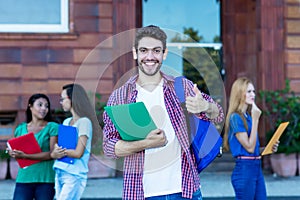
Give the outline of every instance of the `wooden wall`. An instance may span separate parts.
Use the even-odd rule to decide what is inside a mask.
[[[284,13],[285,42],[285,57],[284,61],[286,69],[286,78],[290,79],[291,89],[299,94],[300,94],[300,0],[285,0]]]
[[[237,77],[242,76],[252,76],[257,73],[257,56],[256,52],[257,46],[257,42],[256,28],[257,24],[256,19],[256,13],[255,2],[251,1],[241,1],[237,0],[231,1],[225,0],[221,2],[221,16],[222,30],[221,30],[223,46],[223,53],[224,55],[223,60],[226,74],[225,76],[226,92],[228,97],[230,89],[233,82]]]
[[[269,90],[280,89],[284,88],[285,86],[286,71],[284,63],[284,0],[274,0],[268,1],[264,0],[256,1],[258,19],[257,20],[258,24],[257,28],[257,32],[259,40],[257,41],[258,67],[259,69],[257,75],[257,89]]]
[[[115,81],[121,74],[124,69],[118,70],[115,76],[113,69],[120,68],[120,63],[111,61],[114,46],[113,42],[107,41],[107,39],[123,31],[141,26],[141,19],[137,20],[137,16],[141,16],[141,0],[70,0],[70,32],[65,34],[42,34],[0,33],[0,112],[13,111],[17,111],[17,118],[15,123],[19,123],[25,119],[24,113],[29,96],[34,93],[47,93],[51,99],[52,108],[60,108],[59,101],[61,87],[65,84],[78,81],[93,89],[104,96],[104,100],[112,91]],[[132,57],[123,67],[133,65]],[[94,48],[100,44],[101,48]],[[101,77],[97,77],[102,71]]]
[[[300,4],[300,0],[221,0],[222,35],[224,58],[224,64],[226,72],[226,76],[225,85],[228,92],[233,82],[237,77],[245,75],[252,79],[258,89],[279,89],[283,88],[285,79],[291,79],[291,89],[300,95]]]

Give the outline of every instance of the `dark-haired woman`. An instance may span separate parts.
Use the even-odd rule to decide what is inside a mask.
[[[87,182],[88,162],[90,156],[91,144],[93,132],[99,134],[100,127],[95,114],[95,111],[91,104],[87,94],[83,87],[78,84],[69,84],[64,86],[61,94],[61,98],[60,102],[64,111],[71,112],[72,116],[64,120],[63,125],[72,126],[76,127],[78,134],[78,140],[76,149],[64,149],[55,144],[55,148],[51,155],[53,158],[57,159],[66,156],[75,158],[73,165],[59,160],[55,161],[54,167],[56,174],[55,181],[56,199],[59,200],[79,200],[83,193]]]
[[[17,177],[16,178],[16,184],[13,199],[16,200],[53,200],[55,192],[54,187],[54,181],[55,173],[52,167],[54,162],[49,154],[53,150],[55,142],[57,144],[57,137],[58,123],[52,122],[50,102],[48,97],[44,94],[33,94],[28,101],[26,113],[26,121],[18,125],[14,134],[16,138],[32,131],[42,151],[41,153],[31,154],[27,154],[16,149],[10,150],[9,155],[14,158],[21,158],[34,160],[38,160],[42,161],[24,168],[19,168]]]

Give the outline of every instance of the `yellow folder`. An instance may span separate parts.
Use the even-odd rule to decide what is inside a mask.
[[[124,104],[112,106],[107,106],[104,108],[110,118],[118,131],[122,139],[128,141],[132,141],[144,139],[149,133],[151,131],[157,128],[143,102],[136,102],[138,103]]]
[[[264,150],[261,154],[262,155],[266,155],[271,154],[273,153],[272,148],[273,146],[279,139],[286,128],[288,126],[289,122],[284,122],[282,123],[281,123],[273,135],[271,139],[267,145]]]

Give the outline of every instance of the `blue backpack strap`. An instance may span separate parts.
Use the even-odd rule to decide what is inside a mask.
[[[220,152],[220,148],[222,145],[222,139],[219,133],[214,124],[209,121],[205,121],[196,117],[195,115],[189,114],[182,104],[185,102],[185,94],[183,84],[183,75],[175,78],[174,86],[176,94],[182,105],[187,122],[188,126],[187,127],[189,131],[192,144],[191,144],[195,158],[197,166],[198,174],[211,163]]]
[[[184,76],[178,76],[180,77],[176,77],[175,80],[174,85],[176,94],[178,98],[181,103],[185,102],[185,96],[183,84],[183,80]]]
[[[189,114],[185,106],[185,93],[183,85],[183,80],[184,76],[179,76],[175,78],[174,84],[175,90],[177,97],[179,100],[185,116],[186,117],[188,132],[190,133],[194,133],[197,129],[198,128],[197,123],[198,125],[197,121],[193,120],[195,119],[193,115]],[[191,140],[193,137],[192,135],[192,137]]]

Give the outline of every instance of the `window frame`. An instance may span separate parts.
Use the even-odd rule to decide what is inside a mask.
[[[69,14],[70,16],[69,9],[69,0],[60,0],[61,10],[60,9],[61,15],[60,20],[61,24],[0,24],[0,33],[67,33],[70,31],[69,24]]]

